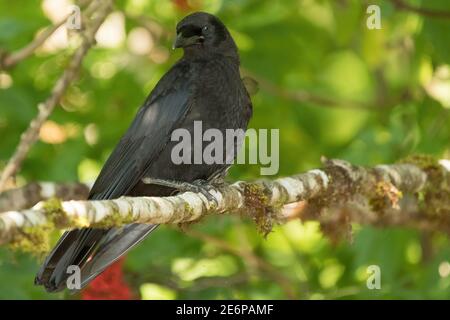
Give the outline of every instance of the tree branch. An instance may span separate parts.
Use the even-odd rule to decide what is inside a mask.
[[[54,25],[48,27],[41,33],[30,43],[24,47],[17,51],[10,54],[6,53],[3,54],[0,60],[0,70],[5,70],[11,68],[34,53],[34,51],[42,45],[54,32],[66,22],[67,18],[66,17]]]
[[[367,102],[322,96],[306,90],[301,89],[291,90],[278,85],[246,69],[241,67],[241,71],[244,76],[244,84],[248,78],[253,80],[255,84],[250,83],[251,87],[247,89],[252,96],[251,90],[255,91],[259,87],[268,93],[286,100],[298,103],[309,103],[323,107],[337,108],[356,109],[362,109],[370,111],[378,111],[398,105],[400,103],[411,100],[411,94],[408,89],[395,96],[385,96],[384,94],[378,93],[373,102]],[[378,76],[376,78],[379,87],[384,87],[383,79]]]
[[[450,19],[450,11],[447,11],[417,7],[410,4],[403,0],[389,0],[397,9],[407,11],[413,12],[420,15],[428,17],[435,18]]]
[[[305,173],[270,181],[240,182],[215,188],[210,192],[218,202],[208,201],[204,195],[189,192],[169,197],[123,197],[113,200],[77,201],[63,201],[52,199],[39,203],[30,210],[9,211],[0,214],[0,243],[16,242],[22,236],[45,227],[49,228],[68,229],[87,227],[106,228],[130,223],[171,224],[191,223],[211,214],[240,213],[250,217],[255,221],[260,231],[267,234],[275,223],[283,223],[293,217],[281,209],[286,204],[307,200],[307,205],[298,217],[302,219],[312,219],[320,221],[325,232],[331,235],[342,233],[342,227],[348,228],[351,222],[380,226],[393,225],[411,225],[420,228],[425,221],[436,230],[450,233],[450,176],[448,167],[426,157],[413,157],[406,163],[384,165],[368,168],[353,165],[341,160],[323,160],[324,168],[309,171]]]
[[[27,130],[22,135],[18,146],[4,169],[0,178],[0,192],[4,190],[8,180],[18,171],[22,163],[32,146],[38,139],[40,128],[53,111],[55,107],[59,102],[67,88],[75,78],[84,58],[88,51],[95,42],[95,34],[104,20],[111,10],[112,4],[112,0],[104,0],[95,12],[93,19],[82,35],[83,39],[80,45],[73,55],[68,67],[54,85],[50,96],[42,103],[38,104],[38,115],[31,122]]]
[[[82,200],[87,198],[91,186],[90,184],[76,183],[78,182],[68,183],[38,182],[40,183],[31,183],[22,187],[8,190],[0,193],[0,212],[15,210],[20,210],[30,208],[40,201],[56,198],[63,200]]]
[[[327,107],[338,107],[357,108],[355,109],[364,108],[371,108],[370,106],[362,102],[356,101],[340,100],[336,100],[323,96],[318,95],[308,91],[300,89],[295,90],[289,90],[275,84],[262,77],[257,75],[250,71],[242,67],[241,66],[241,71],[243,75],[251,78],[255,80],[260,87],[269,93],[273,95],[278,96],[286,100],[292,101],[300,103],[305,103],[309,102],[320,106]]]

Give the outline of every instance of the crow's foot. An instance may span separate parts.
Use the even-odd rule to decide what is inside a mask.
[[[142,178],[142,182],[146,184],[152,184],[156,185],[163,186],[175,189],[181,192],[187,192],[200,193],[204,195],[209,201],[213,201],[217,206],[217,199],[208,191],[214,190],[214,187],[209,184],[207,180],[196,180],[192,183],[188,182],[171,180],[167,180],[150,178]]]

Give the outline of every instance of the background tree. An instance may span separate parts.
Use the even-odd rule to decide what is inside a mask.
[[[439,158],[449,158],[450,124],[450,40],[448,35],[450,6],[446,0],[418,1],[395,0],[372,1],[381,7],[382,29],[370,31],[366,26],[368,2],[353,0],[333,1],[291,0],[275,1],[255,0],[233,1],[208,0],[182,1],[150,1],[118,0],[96,35],[97,44],[87,52],[62,99],[40,129],[38,142],[32,147],[15,179],[7,181],[9,187],[33,181],[93,181],[105,159],[134,116],[136,110],[161,76],[181,54],[170,50],[176,21],[192,10],[205,10],[220,16],[232,32],[241,53],[243,73],[257,79],[260,89],[253,99],[255,110],[251,128],[280,128],[280,176],[286,176],[320,166],[320,157],[338,158],[366,166],[395,162],[412,154],[424,153]],[[164,226],[128,255],[123,267],[125,278],[137,298],[300,298],[304,299],[361,298],[450,298],[450,248],[447,234],[419,228],[377,228],[354,225],[351,240],[337,240],[318,222],[301,222],[297,219],[276,228],[264,240],[251,220],[230,216],[208,218],[182,232],[176,228]],[[16,147],[20,136],[38,112],[37,105],[46,99],[80,45],[79,32],[60,27],[36,50],[22,51],[49,26],[61,24],[67,13],[69,2],[58,0],[0,2],[0,155],[0,166],[5,166]],[[64,298],[64,294],[48,295],[32,284],[38,265],[35,257],[1,247],[0,252],[0,298]],[[367,265],[378,264],[382,272],[382,290],[370,290],[366,288]],[[258,177],[259,169],[257,165],[239,165],[232,168],[230,179],[251,180]],[[84,9],[88,2],[80,0],[79,5]]]

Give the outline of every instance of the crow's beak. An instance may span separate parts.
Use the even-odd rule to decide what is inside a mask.
[[[180,48],[188,47],[189,46],[203,42],[204,38],[203,36],[199,36],[195,35],[187,38],[183,36],[182,32],[178,33],[176,38],[174,42],[172,47],[173,49]]]

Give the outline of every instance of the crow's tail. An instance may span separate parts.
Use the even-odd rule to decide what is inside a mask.
[[[50,292],[62,291],[66,286],[67,279],[74,271],[68,271],[68,266],[78,266],[80,269],[80,288],[75,289],[75,291],[84,287],[105,269],[142,240],[152,231],[158,226],[133,223],[120,228],[104,229],[86,228],[65,232],[44,262],[35,279],[35,284],[42,285]]]

